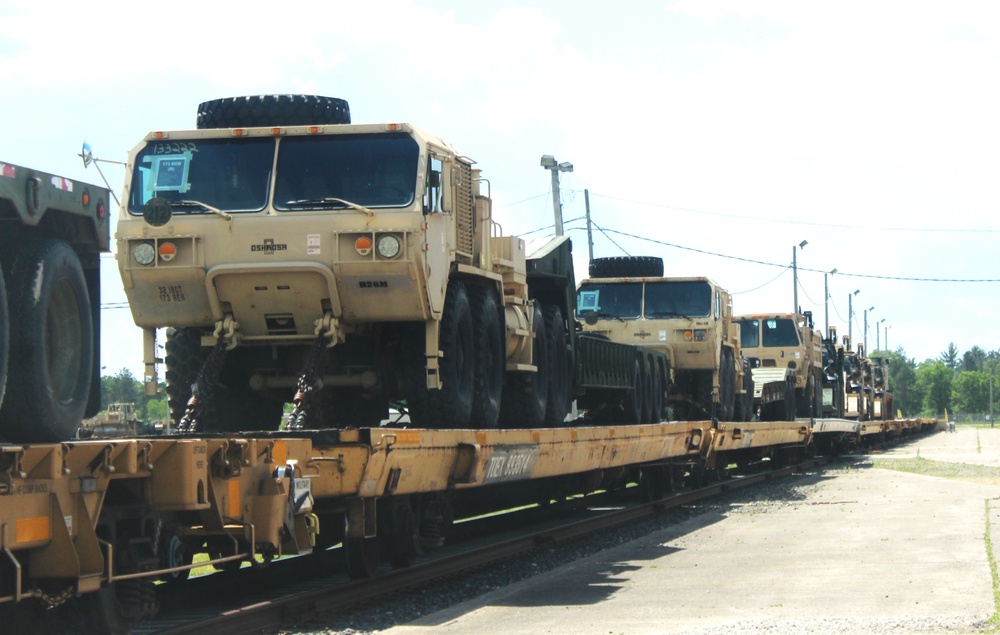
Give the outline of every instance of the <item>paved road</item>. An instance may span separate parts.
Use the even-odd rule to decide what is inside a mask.
[[[985,538],[988,504],[994,549],[1000,547],[1000,484],[926,476],[873,467],[862,459],[851,469],[801,477],[800,498],[732,508],[695,519],[384,632],[399,635],[427,633],[591,633],[595,634],[640,633],[933,633],[978,632],[996,608]],[[1000,429],[961,429],[956,433],[939,432],[876,457],[882,460],[913,457],[1000,467]]]

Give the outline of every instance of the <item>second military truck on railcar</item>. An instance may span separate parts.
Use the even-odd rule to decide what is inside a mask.
[[[197,130],[151,132],[130,154],[118,230],[119,268],[135,322],[144,329],[147,392],[156,390],[156,329],[166,328],[166,381],[170,411],[180,430],[262,430],[277,427],[285,402],[295,403],[288,427],[372,426],[387,418],[389,403],[405,402],[412,424],[425,427],[522,427],[561,424],[581,383],[574,372],[580,360],[573,311],[574,283],[566,239],[527,252],[524,239],[504,235],[492,218],[488,185],[471,159],[437,137],[405,123],[352,125],[346,101],[328,97],[281,95],[213,100],[200,105]],[[591,393],[625,411],[648,383],[635,348],[594,340],[593,347],[618,351],[607,356]]]
[[[714,418],[729,421],[750,419],[753,395],[740,347],[739,327],[733,320],[731,299],[728,292],[712,280],[704,277],[663,277],[663,259],[647,256],[594,259],[591,264],[590,278],[581,282],[577,292],[577,316],[585,321],[584,332],[663,353],[669,360],[668,400],[677,418],[688,420]]]
[[[73,438],[83,418],[93,416],[100,408],[100,254],[109,251],[109,189],[24,167],[0,162],[0,284],[0,440],[15,443],[61,442]]]

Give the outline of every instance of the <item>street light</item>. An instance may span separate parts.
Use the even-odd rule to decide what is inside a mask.
[[[797,298],[797,290],[798,286],[797,281],[797,248],[804,248],[808,243],[808,241],[804,240],[797,245],[793,245],[793,259],[792,263],[793,271],[793,313],[799,313],[799,306]]]
[[[885,322],[884,318],[876,322],[875,328],[876,332],[877,340],[876,350],[881,350],[879,325]]]
[[[539,163],[542,167],[551,171],[552,185],[552,191],[555,226],[555,232],[557,236],[562,236],[563,232],[562,209],[559,185],[559,172],[572,172],[574,168],[573,164],[569,162],[564,162],[558,163],[553,155],[543,155]]]
[[[828,274],[831,275],[836,274],[838,270],[835,268],[829,272],[824,274],[824,298],[825,320],[825,329],[823,337],[825,338],[829,336],[829,316],[828,307],[830,295],[828,289]]]

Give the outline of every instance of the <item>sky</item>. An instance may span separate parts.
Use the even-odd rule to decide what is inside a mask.
[[[575,166],[560,176],[564,230],[573,240],[578,280],[587,276],[586,191],[589,195],[595,257],[641,255],[662,256],[667,276],[708,276],[732,292],[735,313],[791,312],[793,305],[793,245],[796,253],[799,304],[824,328],[824,310],[841,335],[847,334],[850,295],[855,343],[861,343],[866,317],[869,349],[899,347],[919,363],[949,348],[1000,350],[1000,258],[995,251],[1000,237],[1000,84],[1000,4],[990,1],[805,3],[794,0],[634,0],[617,6],[587,0],[450,2],[425,0],[310,1],[211,3],[176,0],[167,4],[112,0],[93,3],[0,0],[0,160],[98,184],[102,175],[78,157],[83,140],[89,142],[112,189],[121,193],[126,155],[150,130],[193,129],[199,102],[238,95],[301,93],[346,98],[354,123],[408,122],[444,138],[475,160],[490,184],[495,219],[506,234],[537,236],[555,233],[550,173],[539,165],[543,154]],[[108,375],[125,368],[142,377],[141,333],[132,321],[113,254],[102,260],[102,362]]]

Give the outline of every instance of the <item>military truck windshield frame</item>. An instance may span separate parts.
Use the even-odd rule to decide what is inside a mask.
[[[578,290],[577,316],[584,318],[589,314],[620,319],[635,319],[642,316],[648,319],[709,317],[712,313],[712,288],[706,281],[648,281],[644,282],[583,283]]]
[[[167,199],[174,213],[210,214],[209,206],[228,212],[258,212],[264,210],[270,198],[276,211],[342,210],[355,205],[371,208],[407,207],[414,201],[420,147],[410,135],[401,133],[346,135],[315,137],[212,139],[178,142],[153,141],[137,154],[128,208],[132,215],[141,215],[146,202],[155,197]],[[272,168],[276,164],[274,194],[271,198]]]

